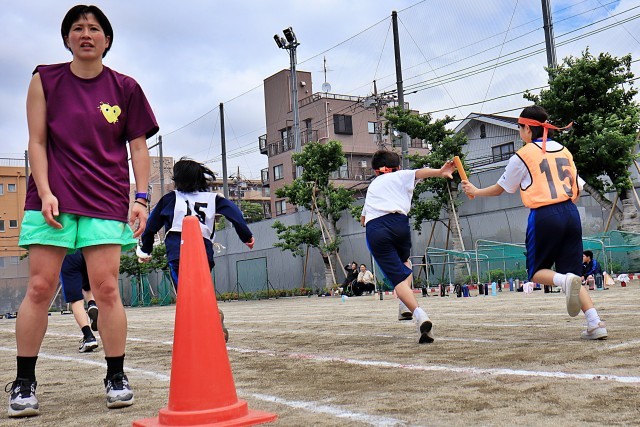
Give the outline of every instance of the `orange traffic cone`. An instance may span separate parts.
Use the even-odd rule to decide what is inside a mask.
[[[134,421],[133,426],[247,426],[274,421],[278,415],[249,409],[246,401],[238,400],[228,357],[214,291],[198,220],[192,216],[184,218],[182,233],[181,261],[176,312],[171,375],[168,406],[160,410],[157,417]]]

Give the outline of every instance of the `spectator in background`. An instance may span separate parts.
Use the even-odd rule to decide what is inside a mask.
[[[365,264],[361,264],[354,288],[354,295],[359,296],[365,292],[372,293],[375,289],[375,285],[374,278],[372,272],[367,269]]]
[[[602,274],[602,270],[600,264],[595,260],[593,256],[593,252],[589,250],[585,250],[583,253],[583,271],[582,278],[583,282],[587,281],[590,278],[594,278],[598,274]]]
[[[358,264],[353,260],[352,263],[345,265],[344,270],[345,268],[345,279],[343,283],[343,292],[341,293],[348,294],[353,293],[353,287],[357,281],[358,275]]]

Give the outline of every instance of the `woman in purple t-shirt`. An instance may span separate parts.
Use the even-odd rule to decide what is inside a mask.
[[[63,44],[72,54],[71,63],[37,66],[30,84],[27,99],[30,162],[32,174],[28,186],[19,245],[29,249],[30,273],[27,291],[19,310],[16,325],[17,357],[17,376],[11,388],[9,415],[15,417],[38,415],[39,407],[36,395],[35,363],[47,328],[48,306],[55,293],[62,262],[67,252],[81,249],[85,258],[90,282],[100,313],[99,329],[107,363],[107,374],[104,381],[108,408],[133,405],[133,394],[123,369],[127,322],[118,287],[119,266],[121,250],[133,247],[145,228],[147,217],[147,188],[150,163],[146,140],[158,131],[156,120],[141,88],[134,79],[116,72],[103,65],[103,58],[113,44],[113,31],[108,19],[98,7],[78,5],[68,11],[61,25]],[[130,212],[127,143],[130,149],[137,193]]]

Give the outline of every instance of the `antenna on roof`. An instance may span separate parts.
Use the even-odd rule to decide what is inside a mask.
[[[327,81],[327,76],[326,57],[324,57],[323,60],[323,68],[324,78],[324,82],[322,85],[322,91],[326,93],[331,91],[331,86]]]

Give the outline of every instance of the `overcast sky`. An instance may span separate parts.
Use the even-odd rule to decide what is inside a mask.
[[[218,104],[224,101],[229,174],[238,168],[247,178],[258,178],[268,159],[258,153],[258,137],[266,132],[262,81],[289,65],[288,53],[275,45],[272,35],[292,26],[299,40],[298,69],[312,72],[313,92],[320,92],[324,81],[323,58],[327,60],[327,78],[333,93],[362,96],[372,93],[372,81],[377,79],[378,91],[392,90],[396,86],[390,18],[392,10],[399,11],[399,28],[405,89],[409,92],[404,98],[414,109],[440,117],[447,114],[462,118],[471,112],[492,113],[515,109],[501,114],[516,115],[527,102],[519,95],[495,98],[546,84],[545,64],[544,41],[540,0],[431,0],[419,1],[349,0],[212,1],[112,0],[97,3],[109,18],[115,31],[113,45],[104,64],[139,81],[156,115],[164,143],[164,155],[176,157],[189,156],[221,172]],[[64,0],[3,0],[0,12],[0,158],[23,158],[28,139],[25,109],[26,92],[34,65],[69,61],[71,57],[62,44],[59,27],[65,12],[77,2]],[[635,60],[640,57],[640,0],[551,0],[558,61],[569,55],[579,55],[588,47],[595,54],[605,50],[619,57],[630,52]],[[587,34],[609,26],[613,27],[591,35]],[[632,67],[639,74],[638,61]]]

